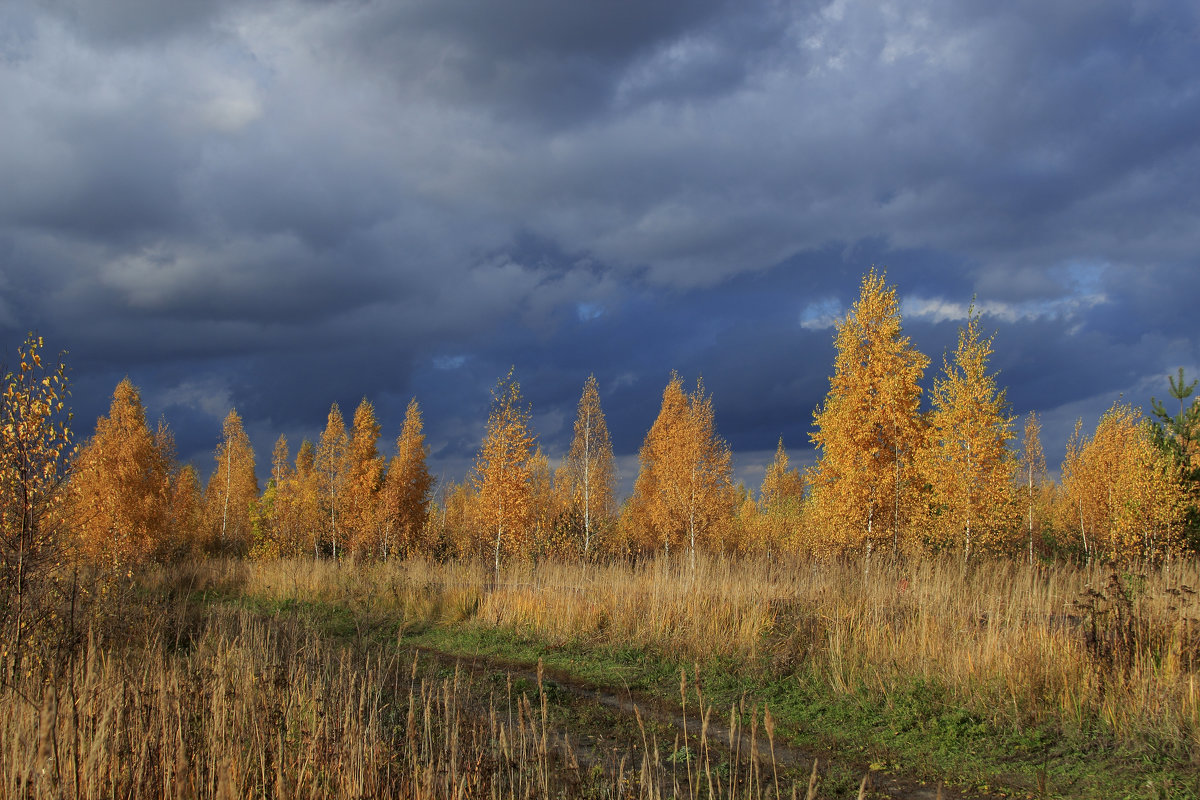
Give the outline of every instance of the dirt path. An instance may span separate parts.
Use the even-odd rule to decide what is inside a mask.
[[[731,725],[731,714],[708,707],[701,711],[693,688],[687,709],[623,688],[598,686],[556,669],[543,668],[540,680],[551,705],[560,710],[605,709],[607,716],[626,730],[652,736],[659,746],[683,743],[685,729],[688,751],[700,755],[706,745],[708,752],[748,772],[752,763],[757,762],[759,774],[772,781],[775,769],[787,777],[786,783],[800,783],[800,796],[815,759],[818,763],[818,772],[824,776],[830,764],[859,775],[869,775],[867,797],[900,800],[963,800],[995,796],[930,785],[903,775],[869,770],[868,764],[833,753],[817,753],[777,740],[771,744],[758,714],[758,724],[751,729],[736,721]],[[462,655],[419,647],[411,649],[419,659],[429,659],[445,667],[464,670],[477,679],[499,674],[536,688],[539,684],[538,666],[486,655]],[[572,741],[560,733],[557,742],[563,753],[585,767],[611,762],[614,746],[614,728],[605,724],[605,718],[585,713],[583,727]],[[639,751],[641,742],[627,735],[626,744]],[[705,733],[705,746],[699,740],[702,726]],[[825,792],[818,792],[819,797],[829,797]],[[707,712],[707,723],[701,718]]]

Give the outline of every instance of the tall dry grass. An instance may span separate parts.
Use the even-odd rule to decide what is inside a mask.
[[[108,643],[93,633],[79,659],[50,679],[7,688],[0,699],[0,795],[6,798],[440,798],[665,797],[764,798],[796,793],[796,787],[780,783],[776,766],[756,745],[747,759],[731,734],[725,749],[702,729],[668,747],[639,717],[640,742],[623,753],[599,753],[577,745],[554,722],[539,668],[535,691],[515,690],[512,677],[500,687],[470,681],[460,670],[405,661],[394,647],[363,651],[333,645],[296,619],[218,609],[203,621],[165,613],[137,639]],[[207,571],[208,586],[237,578],[238,568],[226,565]],[[717,774],[716,766],[734,761],[732,773]],[[308,578],[334,575],[317,567]],[[747,766],[739,776],[739,754]],[[700,703],[704,720],[712,714]]]
[[[857,563],[775,562],[702,558],[693,572],[685,562],[657,559],[638,564],[522,563],[508,566],[497,585],[483,565],[414,561],[367,566],[304,562],[254,563],[240,568],[241,591],[281,600],[290,598],[345,604],[361,619],[390,618],[409,626],[443,623],[506,627],[532,633],[552,644],[582,643],[609,648],[646,648],[688,662],[722,658],[782,675],[808,669],[839,693],[867,689],[884,695],[918,681],[931,682],[999,727],[1051,724],[1066,730],[1097,731],[1126,743],[1147,744],[1200,760],[1200,696],[1196,687],[1200,661],[1200,571],[1194,561],[1127,574],[1104,565],[1036,567],[1005,561],[964,565],[959,559],[930,559],[890,565],[875,563],[868,574]]]

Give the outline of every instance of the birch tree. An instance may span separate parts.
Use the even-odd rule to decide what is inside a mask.
[[[395,551],[406,554],[414,552],[418,541],[427,524],[434,481],[427,468],[428,447],[425,443],[422,415],[417,401],[414,397],[408,404],[401,432],[396,441],[396,451],[388,467],[383,493],[383,512],[386,535],[384,557]]]
[[[54,590],[67,540],[66,482],[74,449],[70,412],[65,405],[70,392],[65,363],[43,361],[44,339],[31,333],[17,349],[17,362],[11,371],[1,369],[0,392],[0,682],[11,684],[28,656],[27,640],[39,620],[54,619],[66,598]]]
[[[921,392],[919,383],[929,362],[903,334],[895,288],[886,284],[885,275],[872,269],[862,282],[858,301],[836,328],[834,372],[826,398],[814,413],[815,430],[810,437],[819,454],[809,480],[814,527],[825,532],[826,548],[861,550],[869,563],[873,548],[890,539],[893,553],[898,553],[919,496],[920,482],[914,466],[915,455],[923,440],[923,426],[919,411]]]
[[[324,518],[327,522],[326,535],[334,559],[338,558],[339,530],[342,496],[347,477],[347,462],[348,438],[344,418],[336,401],[331,407],[324,430],[315,451],[314,466]]]
[[[322,502],[324,495],[321,485],[321,475],[316,463],[316,448],[312,441],[304,438],[297,452],[291,490],[288,494],[288,512],[293,515],[291,524],[295,533],[295,545],[299,552],[300,538],[306,531],[310,537],[306,545],[311,545],[314,558],[320,558],[324,522],[330,517],[323,509]]]
[[[789,459],[781,436],[774,459],[767,469],[761,486],[759,503],[764,531],[770,548],[778,549],[794,538],[794,532],[799,526],[804,487],[802,478],[797,469],[789,467]]]
[[[99,418],[93,435],[80,450],[71,477],[71,517],[81,551],[90,559],[103,566],[118,568],[144,563],[154,558],[168,533],[170,516],[170,461],[147,422],[139,391],[126,377],[115,388],[108,415]]]
[[[214,453],[215,469],[210,478],[205,494],[206,516],[212,538],[221,552],[245,553],[249,545],[251,528],[251,506],[259,497],[259,488],[255,470],[255,456],[248,436],[236,409],[231,409],[223,422],[222,439]]]
[[[612,447],[604,414],[602,410],[595,375],[590,375],[586,382],[578,406],[574,429],[574,436],[565,464],[565,473],[572,502],[582,515],[583,535],[583,554],[589,555],[594,530],[598,521],[609,521],[615,513],[614,501],[616,474]]]
[[[983,337],[980,330],[980,315],[970,308],[966,325],[961,328],[953,358],[944,358],[944,369],[934,386],[928,449],[924,451],[923,465],[931,485],[935,519],[943,539],[961,548],[964,560],[969,561],[973,551],[981,545],[1003,550],[1005,533],[1012,528],[1012,484],[1016,465],[1007,444],[1014,438],[1005,392],[997,386],[995,375],[987,370],[994,336]]]
[[[343,522],[348,552],[358,559],[381,554],[379,496],[384,478],[384,458],[379,454],[378,445],[382,428],[375,415],[373,405],[364,397],[355,412],[346,450],[344,487]]]
[[[714,535],[734,515],[736,499],[733,488],[731,455],[727,444],[716,434],[712,397],[706,394],[701,379],[691,394],[684,394],[681,376],[673,372],[664,392],[659,414],[646,436],[639,454],[640,467],[631,504],[638,525],[649,529],[668,555],[672,546],[687,546],[693,569],[698,545]]]
[[[1124,561],[1165,557],[1180,548],[1187,507],[1187,494],[1178,477],[1178,465],[1155,446],[1153,432],[1138,410],[1125,403],[1118,402],[1102,415],[1092,436],[1083,438],[1078,431],[1069,444],[1062,480],[1063,506],[1073,523],[1076,513],[1085,555]]]
[[[531,501],[530,464],[535,444],[535,437],[531,428],[531,413],[511,370],[493,388],[491,408],[483,441],[475,462],[472,480],[476,493],[477,510],[481,524],[493,537],[493,555],[495,575],[498,581],[502,551],[511,550],[526,537]]]
[[[292,501],[295,486],[294,473],[290,460],[290,454],[286,436],[280,434],[272,450],[271,475],[257,505],[257,513],[252,521],[253,540],[250,550],[251,558],[272,558],[295,555],[295,537],[291,527],[293,522]]]
[[[1047,479],[1045,455],[1041,440],[1041,423],[1036,413],[1031,410],[1026,417],[1024,425],[1022,450],[1018,472],[1025,508],[1027,536],[1028,564],[1033,565],[1034,555],[1035,523],[1040,515],[1034,511],[1044,506],[1044,495]]]

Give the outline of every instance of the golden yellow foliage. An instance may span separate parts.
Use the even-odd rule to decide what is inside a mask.
[[[377,450],[381,427],[375,416],[373,405],[364,398],[355,412],[346,455],[346,471],[342,520],[345,534],[347,552],[356,558],[384,557],[385,553],[382,533],[379,494],[383,484],[384,460]]]
[[[304,439],[297,453],[294,472],[290,477],[285,510],[290,515],[287,530],[294,531],[294,542],[298,553],[303,546],[311,551],[315,559],[320,557],[323,525],[327,518],[322,512],[320,478],[316,465],[316,448],[312,442]]]
[[[176,561],[199,554],[205,545],[204,512],[204,502],[197,472],[191,465],[179,465],[176,456],[174,436],[164,420],[160,420],[154,435],[155,448],[168,469],[168,503],[166,527],[156,549],[155,557],[162,561]]]
[[[481,530],[492,536],[494,541],[493,553],[495,570],[498,575],[502,552],[521,552],[528,544],[532,493],[530,466],[535,440],[530,424],[530,412],[511,369],[506,377],[499,380],[492,393],[492,405],[484,438],[475,463],[472,481],[477,496],[476,511]]]
[[[1006,550],[1015,525],[1012,489],[1016,465],[1007,443],[1014,438],[1004,390],[997,388],[995,376],[987,371],[993,336],[981,337],[980,318],[972,306],[966,326],[960,328],[957,347],[952,360],[944,357],[944,373],[935,381],[928,444],[921,454],[921,467],[932,488],[931,538],[941,543],[961,548],[964,560],[969,560],[974,549]]]
[[[171,491],[169,503],[169,528],[174,549],[174,560],[179,560],[199,553],[204,545],[202,538],[204,511],[204,502],[198,474],[192,465],[184,465],[177,469],[171,479]]]
[[[1036,413],[1032,411],[1026,416],[1023,435],[1023,446],[1016,477],[1019,491],[1022,497],[1027,535],[1028,563],[1033,564],[1035,553],[1035,532],[1044,526],[1049,504],[1049,497],[1045,455],[1041,440],[1041,423]]]
[[[280,434],[273,448],[271,476],[256,506],[252,521],[252,534],[249,555],[253,558],[274,558],[297,555],[298,551],[287,546],[294,542],[294,537],[285,532],[290,521],[287,511],[289,491],[293,484],[289,449],[286,436]]]
[[[170,546],[171,471],[170,454],[163,452],[162,437],[157,440],[148,427],[139,392],[129,379],[125,378],[115,388],[108,416],[100,416],[93,436],[80,451],[71,479],[72,520],[81,552],[97,563],[118,568],[143,563],[159,556],[161,548]]]
[[[3,548],[5,567],[35,558],[39,550],[55,546],[60,535],[62,523],[61,490],[72,451],[71,417],[64,404],[69,394],[65,363],[51,370],[42,366],[43,338],[30,333],[17,351],[17,370],[5,373],[0,397],[0,544]]]
[[[324,519],[320,509],[316,470],[314,466],[315,451],[312,443],[304,439],[297,454],[294,468],[290,462],[290,453],[286,436],[280,435],[273,449],[271,478],[258,503],[253,528],[254,534],[250,555],[254,558],[294,557],[307,553],[318,556],[321,524]]]
[[[834,372],[825,401],[814,413],[815,431],[810,437],[818,451],[818,460],[810,474],[813,547],[816,551],[862,550],[869,557],[875,546],[890,539],[894,553],[912,533],[908,525],[919,501],[920,482],[913,461],[924,436],[919,410],[921,391],[918,383],[929,362],[901,332],[901,320],[895,289],[885,284],[885,275],[872,269],[862,282],[859,299],[837,328]]]
[[[426,465],[428,452],[423,431],[423,421],[418,402],[413,397],[408,404],[401,432],[396,442],[396,453],[389,465],[383,489],[382,506],[385,557],[394,553],[402,556],[418,554],[429,546],[421,540],[428,521],[433,480]]]
[[[50,612],[57,600],[43,586],[59,564],[67,535],[63,488],[73,451],[70,414],[64,405],[69,393],[65,363],[44,367],[41,354],[45,340],[31,333],[18,348],[16,369],[6,372],[0,385],[0,643],[0,682],[9,682],[24,654],[24,639],[39,617]]]
[[[342,495],[347,479],[347,460],[348,440],[344,419],[336,402],[331,407],[326,424],[315,453],[314,468],[322,513],[321,520],[322,535],[320,539],[322,544],[328,544],[333,558],[338,558],[340,514],[343,502]],[[316,549],[322,549],[320,543]]]
[[[721,551],[727,554],[741,556],[751,554],[764,554],[769,557],[776,553],[773,533],[766,518],[752,494],[743,485],[739,485],[735,491],[737,498],[734,515],[721,538]]]
[[[1086,556],[1118,560],[1157,559],[1169,556],[1179,547],[1187,500],[1186,492],[1178,477],[1176,465],[1154,445],[1151,429],[1138,410],[1124,403],[1116,403],[1102,416],[1092,437],[1084,439],[1078,422],[1063,465],[1061,517],[1064,528],[1077,530]]]
[[[438,492],[440,499],[430,521],[437,532],[434,538],[434,553],[466,560],[481,558],[487,549],[487,542],[480,536],[476,527],[477,501],[470,484],[449,482],[440,486]]]
[[[582,551],[585,556],[590,552],[595,529],[612,519],[615,513],[615,493],[616,473],[611,442],[604,414],[602,410],[595,375],[590,375],[586,382],[578,406],[572,444],[564,465],[564,475],[570,500],[582,518]]]
[[[776,454],[772,464],[768,466],[760,490],[759,508],[761,513],[761,523],[759,527],[760,541],[759,548],[769,553],[777,553],[795,546],[798,539],[801,521],[804,487],[803,479],[797,470],[789,467],[789,460],[781,437],[778,442]]]
[[[205,515],[211,545],[217,552],[243,554],[249,550],[253,507],[260,495],[255,469],[255,454],[236,409],[231,409],[224,420],[221,441],[214,453],[215,469],[210,478],[205,494]]]
[[[538,445],[530,461],[530,503],[529,526],[530,552],[538,558],[551,557],[569,557],[579,554],[578,545],[571,541],[567,530],[559,524],[563,520],[568,505],[560,482],[556,481],[547,457]]]
[[[661,546],[668,555],[672,546],[687,546],[693,563],[697,547],[710,543],[719,547],[717,535],[733,516],[736,499],[733,489],[729,446],[716,434],[711,396],[705,394],[702,380],[698,380],[695,391],[685,396],[680,376],[673,372],[664,391],[659,415],[648,432],[639,454],[640,468],[630,505],[635,526],[643,530],[655,547]]]

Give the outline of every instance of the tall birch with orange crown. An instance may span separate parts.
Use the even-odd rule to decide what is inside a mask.
[[[1041,440],[1041,424],[1036,412],[1030,411],[1026,417],[1024,426],[1022,452],[1019,464],[1017,480],[1024,507],[1027,532],[1028,563],[1032,566],[1034,559],[1035,528],[1043,516],[1047,505],[1047,479],[1045,455]]]
[[[536,440],[530,425],[531,412],[510,369],[492,391],[492,404],[485,435],[473,469],[472,481],[477,493],[476,508],[480,524],[492,535],[495,576],[498,580],[502,550],[512,550],[527,534],[532,491],[530,464]]]
[[[732,518],[737,500],[732,483],[731,456],[728,445],[716,433],[711,395],[705,395],[702,379],[690,395],[684,394],[681,376],[673,372],[664,392],[660,412],[647,435],[639,454],[640,467],[631,504],[636,527],[649,530],[669,555],[671,546],[687,545],[694,568],[697,546],[710,538]]]
[[[97,419],[95,432],[79,452],[71,477],[72,520],[81,551],[93,562],[119,568],[143,563],[155,557],[166,537],[170,513],[170,457],[164,450],[164,436],[154,436],[148,425],[138,389],[126,377],[115,388],[108,415]]]
[[[919,482],[913,462],[924,432],[919,411],[921,392],[918,383],[930,361],[903,335],[895,287],[886,285],[885,275],[872,269],[862,281],[859,299],[836,328],[834,373],[824,403],[813,412],[816,431],[809,436],[818,451],[818,460],[809,475],[813,529],[823,536],[824,548],[863,551],[868,560],[874,548],[890,539],[894,553],[899,552],[918,498]]]
[[[922,464],[931,487],[937,532],[948,542],[962,547],[963,560],[968,562],[975,549],[1007,550],[1005,538],[1016,526],[1012,492],[1016,463],[1007,443],[1014,439],[1013,418],[1008,410],[1005,390],[998,388],[994,374],[987,372],[994,336],[982,337],[980,329],[980,316],[971,306],[966,325],[961,327],[953,360],[944,358],[944,374],[935,381],[928,448],[922,452]]]
[[[295,483],[286,436],[280,434],[273,448],[271,475],[258,503],[258,512],[253,522],[254,540],[250,552],[251,558],[273,558],[298,555],[293,546],[296,538],[293,531],[294,516],[293,502]]]
[[[231,409],[224,420],[222,440],[214,453],[216,468],[210,478],[205,494],[205,514],[211,540],[221,552],[245,553],[249,546],[251,529],[251,506],[259,497],[259,488],[255,470],[255,456],[241,419],[235,409]]]
[[[294,530],[296,534],[297,553],[300,551],[300,540],[302,536],[307,536],[304,546],[311,544],[314,559],[320,557],[323,523],[327,517],[322,510],[322,491],[319,471],[316,460],[316,448],[310,440],[304,438],[297,452],[294,471],[290,479],[293,485],[289,497],[289,509],[294,516]]]
[[[573,441],[565,462],[565,474],[572,503],[582,512],[584,534],[583,553],[588,556],[597,522],[613,518],[615,511],[614,497],[616,476],[611,442],[600,400],[595,376],[591,375],[587,380],[578,405]]]
[[[342,519],[345,531],[346,551],[356,558],[368,558],[374,555],[383,555],[379,507],[380,491],[383,484],[385,463],[377,448],[382,429],[375,415],[373,405],[365,397],[356,410],[353,419],[346,452],[346,471]]]
[[[1056,494],[1055,513],[1057,525],[1063,531],[1078,529],[1085,560],[1090,563],[1093,556],[1093,536],[1089,538],[1088,513],[1089,498],[1088,486],[1091,482],[1091,461],[1082,458],[1085,441],[1082,418],[1077,418],[1071,435],[1066,443],[1065,456],[1060,469],[1061,479],[1060,491]]]
[[[760,489],[761,531],[766,537],[766,549],[777,551],[792,543],[800,523],[800,515],[804,489],[803,479],[795,468],[789,468],[789,459],[780,436],[774,461],[767,469]]]
[[[422,415],[414,397],[408,404],[400,435],[396,441],[396,453],[389,464],[383,490],[382,511],[384,522],[384,557],[396,552],[402,555],[414,553],[428,521],[433,481],[426,464],[428,449],[424,439]]]
[[[344,526],[341,518],[344,502],[343,496],[347,478],[347,454],[349,443],[344,418],[336,401],[331,407],[326,426],[316,448],[313,466],[323,514],[323,524],[328,523],[324,538],[330,543],[333,559],[338,558],[339,526]]]
[[[1091,438],[1082,437],[1079,422],[1070,442],[1062,471],[1061,512],[1064,529],[1077,524],[1086,556],[1128,561],[1168,557],[1179,548],[1186,513],[1186,493],[1168,456],[1154,446],[1153,432],[1138,410],[1118,401],[1101,417]]]

